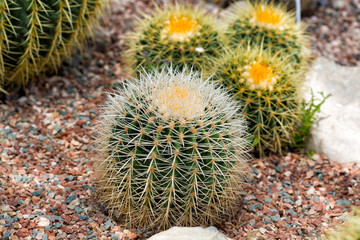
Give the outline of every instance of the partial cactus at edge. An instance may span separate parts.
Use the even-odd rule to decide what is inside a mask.
[[[360,209],[354,207],[352,213],[345,219],[347,220],[344,224],[344,225],[339,226],[337,231],[332,231],[334,232],[329,233],[326,239],[331,240],[360,240]]]
[[[135,71],[139,71],[143,66],[145,69],[149,66],[163,66],[170,62],[174,67],[181,69],[185,67],[191,67],[195,70],[202,70],[203,66],[207,64],[209,59],[217,56],[220,48],[221,42],[218,30],[213,23],[215,17],[210,14],[205,16],[204,10],[194,6],[185,6],[176,4],[170,6],[164,10],[157,8],[151,15],[147,15],[138,22],[138,26],[134,33],[128,37],[129,47],[129,52],[131,55],[131,65]]]
[[[230,91],[234,99],[241,102],[243,106],[240,110],[248,121],[249,125],[249,132],[253,139],[254,150],[261,156],[268,152],[278,153],[282,154],[282,149],[293,142],[292,137],[295,131],[296,124],[299,120],[300,101],[299,90],[302,82],[299,82],[298,71],[294,71],[292,65],[285,59],[280,58],[268,51],[263,51],[258,48],[241,49],[229,49],[220,57],[214,61],[214,65],[209,68],[208,73],[210,75],[215,71],[213,79],[226,89]]]
[[[227,14],[229,25],[226,32],[230,46],[235,47],[241,46],[245,47],[249,45],[259,47],[261,46],[265,49],[270,49],[275,54],[281,51],[281,55],[291,60],[295,66],[300,65],[307,66],[309,59],[309,49],[307,49],[308,39],[306,34],[305,27],[302,23],[296,23],[295,12],[287,12],[286,7],[280,4],[276,4],[270,1],[258,0],[253,2],[247,1],[247,6],[235,5],[234,8],[234,12]]]
[[[48,69],[55,69],[62,61],[64,57],[69,57],[74,47],[81,47],[82,39],[91,32],[91,27],[96,21],[105,0],[50,0],[46,1],[40,0],[2,0],[0,3],[0,85],[11,85],[16,84],[24,86],[30,79]]]
[[[224,213],[230,210],[237,197],[242,183],[241,176],[246,166],[248,145],[244,120],[237,112],[238,106],[226,95],[196,73],[186,70],[179,72],[168,69],[160,72],[144,73],[134,82],[128,82],[124,88],[113,94],[108,94],[108,101],[103,112],[99,129],[98,148],[99,156],[96,160],[95,171],[98,176],[98,190],[100,201],[104,202],[110,214],[123,220],[130,226],[151,226],[166,228],[173,224],[189,226],[204,224],[212,224],[219,221]]]

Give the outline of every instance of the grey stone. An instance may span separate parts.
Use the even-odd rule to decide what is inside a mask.
[[[231,240],[231,239],[222,234],[214,227],[203,228],[201,227],[173,227],[166,231],[161,232],[149,238],[148,240],[203,240]]]
[[[310,87],[317,98],[321,98],[319,92],[323,92],[325,95],[332,94],[321,107],[321,112],[319,115],[319,123],[314,125],[311,132],[312,135],[307,148],[316,152],[325,154],[331,161],[348,162],[356,162],[360,163],[360,139],[358,136],[360,129],[360,67],[346,67],[338,65],[331,61],[324,58],[319,58],[314,62],[310,71],[308,72],[305,85],[307,89],[305,96],[306,99],[310,99]]]

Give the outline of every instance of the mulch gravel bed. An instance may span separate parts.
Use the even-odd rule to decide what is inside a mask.
[[[71,66],[67,64],[56,74],[29,85],[24,94],[11,93],[0,106],[0,239],[143,239],[154,233],[146,229],[124,229],[121,224],[108,217],[103,205],[96,200],[93,166],[91,161],[95,156],[94,149],[94,135],[100,107],[106,99],[104,92],[112,89],[127,74],[119,53],[124,49],[124,33],[130,29],[135,9],[146,11],[153,6],[152,1],[130,1],[125,5],[113,4],[111,17],[102,24],[102,30],[97,33],[97,47],[91,47],[84,51],[83,57],[73,57]],[[230,237],[236,239],[245,239],[250,236],[255,236],[259,239],[313,239],[322,235],[327,228],[343,221],[347,212],[352,205],[360,206],[360,165],[329,162],[326,156],[316,154],[311,157],[303,154],[288,153],[284,158],[274,156],[263,159],[255,159],[250,164],[251,177],[246,181],[238,210],[222,224],[216,227]]]
[[[321,7],[316,9],[313,16],[304,18],[303,21],[309,25],[308,30],[312,39],[312,43],[313,53],[317,56],[323,56],[334,61],[339,64],[347,66],[360,66],[360,0],[331,0],[338,8],[331,7],[331,5]]]

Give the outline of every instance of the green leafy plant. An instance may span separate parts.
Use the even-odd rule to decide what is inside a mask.
[[[0,86],[4,87],[16,84],[23,87],[30,79],[48,69],[56,69],[65,57],[70,57],[74,47],[82,48],[82,40],[90,33],[92,26],[96,22],[105,0],[49,0],[45,1],[37,0],[2,0],[0,3]]]
[[[178,72],[167,68],[160,72],[140,73],[139,78],[128,82],[118,93],[110,94],[102,115],[99,130],[98,146],[99,155],[95,163],[95,171],[97,175],[98,194],[100,201],[104,202],[110,214],[125,221],[125,224],[136,226],[152,226],[164,228],[174,225],[192,226],[202,224],[212,224],[221,220],[221,216],[231,210],[242,184],[241,175],[245,171],[248,147],[246,129],[244,120],[238,112],[238,106],[224,93],[195,73],[185,70]]]
[[[139,19],[136,30],[128,37],[129,48],[128,53],[130,54],[129,61],[135,72],[142,70],[142,67],[146,67],[148,60],[151,66],[165,65],[168,61],[175,68],[183,69],[185,67],[191,67],[195,70],[201,70],[207,64],[209,59],[217,56],[221,45],[220,34],[212,20],[216,18],[210,14],[205,16],[204,10],[198,7],[175,4],[163,10],[158,8],[150,15],[145,15],[144,19]]]
[[[322,99],[316,99],[314,96],[313,92],[311,90],[311,96],[312,94],[311,100],[308,102],[303,102],[301,108],[300,113],[301,111],[301,118],[299,126],[297,126],[295,134],[293,137],[294,141],[293,143],[294,147],[305,147],[305,144],[309,137],[310,137],[311,129],[314,123],[318,122],[318,116],[315,114],[320,113],[320,109],[321,107],[324,103],[331,95],[332,94],[329,94],[325,96],[323,92],[320,93],[322,97]],[[316,104],[315,101],[320,101],[320,102]]]
[[[240,111],[248,121],[250,134],[252,137],[252,141],[256,154],[263,156],[266,152],[282,153],[282,149],[292,143],[292,136],[295,131],[295,123],[299,121],[300,99],[299,94],[300,78],[298,77],[299,72],[294,70],[292,64],[269,51],[264,51],[260,48],[254,47],[249,48],[227,49],[224,54],[214,61],[214,65],[209,66],[206,74],[211,75],[215,69],[213,80],[230,92],[234,99],[242,104]]]

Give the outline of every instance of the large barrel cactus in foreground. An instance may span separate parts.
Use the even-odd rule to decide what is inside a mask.
[[[47,69],[55,69],[60,64],[64,57],[69,56],[74,47],[81,47],[81,41],[90,31],[92,25],[97,18],[105,0],[4,0],[0,0],[0,81],[0,85],[16,84],[25,85],[29,79]]]
[[[308,38],[306,34],[305,27],[302,23],[296,23],[295,12],[287,12],[284,5],[277,4],[263,0],[258,0],[253,2],[247,1],[248,5],[245,7],[235,4],[234,8],[234,12],[227,14],[229,25],[226,34],[229,39],[230,46],[235,47],[241,46],[243,47],[249,45],[259,47],[261,46],[265,49],[271,49],[273,53],[281,52],[283,57],[287,58],[293,62],[295,66],[303,65],[307,66],[310,51],[307,47],[308,42]]]
[[[219,33],[215,26],[214,21],[215,17],[210,14],[205,15],[204,10],[197,6],[172,5],[164,10],[157,9],[150,15],[146,15],[143,19],[139,20],[137,28],[134,33],[129,36],[129,52],[131,55],[131,64],[135,71],[141,70],[141,67],[156,66],[163,66],[170,62],[173,67],[183,68],[187,66],[197,70],[202,70],[203,66],[212,58],[217,57],[221,45]]]
[[[241,187],[241,176],[246,166],[247,146],[245,123],[241,116],[237,113],[238,107],[229,97],[195,73],[175,72],[170,70],[142,75],[136,82],[130,82],[117,93],[111,94],[102,115],[98,143],[100,156],[96,160],[95,170],[98,175],[98,188],[100,201],[104,202],[110,214],[123,220],[131,226],[153,226],[165,228],[171,225],[188,225],[211,224],[220,220],[222,215],[228,211],[237,198],[237,194]]]
[[[227,50],[226,53],[214,61],[214,66],[209,67],[208,74],[211,75],[215,69],[214,80],[231,92],[234,99],[239,101],[244,105],[240,110],[248,121],[250,134],[253,138],[254,149],[260,156],[268,152],[281,153],[282,149],[293,142],[292,136],[295,132],[296,123],[300,121],[299,117],[300,109],[300,101],[299,92],[301,84],[300,71],[294,71],[291,63],[284,59],[267,51],[254,47],[254,48],[245,49]]]

